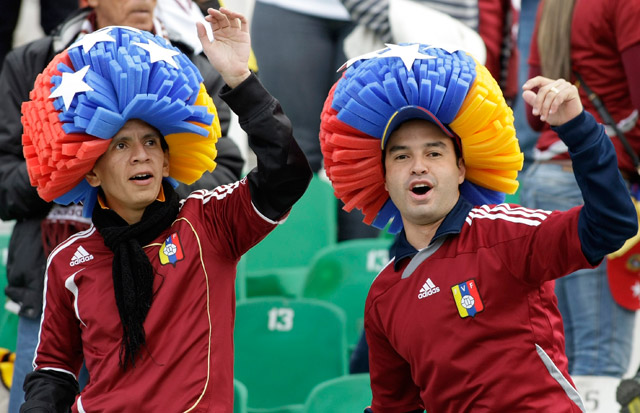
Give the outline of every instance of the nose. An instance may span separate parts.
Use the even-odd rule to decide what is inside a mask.
[[[135,142],[132,149],[132,157],[131,159],[133,163],[144,162],[150,159],[149,153],[146,146],[141,142]]]
[[[422,175],[428,173],[428,168],[425,159],[421,157],[414,157],[414,159],[411,166],[411,174],[414,175]]]

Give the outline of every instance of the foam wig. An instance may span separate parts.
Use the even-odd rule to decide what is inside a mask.
[[[447,135],[459,140],[466,169],[466,179],[460,187],[461,195],[475,205],[502,203],[506,193],[514,194],[518,187],[517,172],[522,169],[523,159],[515,133],[513,113],[506,103],[498,85],[486,68],[463,51],[450,51],[422,44],[390,45],[386,48],[351,60],[347,69],[331,90],[325,102],[321,117],[320,140],[327,175],[333,186],[335,195],[345,203],[344,210],[360,209],[364,215],[363,222],[381,229],[389,225],[388,231],[395,234],[403,228],[400,214],[384,187],[384,176],[381,153],[389,136],[402,122],[414,118],[427,119],[437,124]]]
[[[100,156],[107,150],[112,138],[129,119],[139,119],[158,129],[169,146],[170,172],[169,180],[175,187],[178,181],[188,184],[193,183],[206,171],[214,171],[216,152],[215,144],[221,133],[216,109],[202,82],[202,77],[193,63],[182,53],[163,38],[134,28],[110,26],[87,35],[57,55],[37,78],[29,101],[22,104],[23,149],[31,184],[36,187],[41,198],[62,204],[83,203],[83,215],[90,217],[97,198],[97,189],[90,186],[85,177]]]

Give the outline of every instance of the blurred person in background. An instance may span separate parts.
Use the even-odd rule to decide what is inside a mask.
[[[320,171],[323,167],[323,161],[318,140],[320,114],[324,100],[330,88],[340,75],[335,71],[347,60],[342,47],[344,40],[353,28],[348,12],[338,0],[256,0],[251,21],[252,44],[260,70],[260,79],[270,91],[276,95],[292,122],[296,138],[307,157],[314,172]],[[376,237],[380,231],[362,224],[362,215],[357,211],[348,213],[338,204],[338,242],[350,239]]]
[[[12,49],[14,40],[14,33],[17,26],[21,8],[23,4],[23,0],[3,0],[0,16],[0,69],[8,52]],[[78,0],[39,0],[40,14],[40,24],[46,36],[53,32],[57,25],[63,21],[74,11],[78,9],[79,5]]]
[[[452,18],[478,33],[485,47],[485,58],[482,62],[487,68],[499,84],[508,103],[512,101],[518,93],[517,75],[518,57],[514,33],[514,28],[518,20],[518,12],[512,5],[510,0],[412,0],[412,2],[439,12]],[[340,0],[350,13],[352,21],[367,28],[377,36],[382,48],[384,43],[396,43],[400,41],[394,37],[394,28],[390,19],[390,3],[394,0]],[[429,43],[428,39],[415,38],[409,41]],[[402,33],[410,33],[412,28],[402,28]],[[415,30],[417,34],[424,35],[423,30]],[[441,37],[446,39],[447,33],[443,32]],[[464,50],[465,45],[456,45]]]

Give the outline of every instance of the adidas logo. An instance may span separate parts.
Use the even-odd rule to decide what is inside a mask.
[[[418,297],[420,299],[422,299],[439,292],[440,288],[436,286],[435,285],[429,277],[420,290]]]
[[[82,246],[79,246],[74,254],[73,258],[70,262],[70,266],[72,267],[91,260],[95,258],[94,257],[93,255],[88,253]]]

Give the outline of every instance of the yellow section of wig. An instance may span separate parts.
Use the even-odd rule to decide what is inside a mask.
[[[522,169],[524,157],[520,150],[515,131],[513,113],[511,109],[506,103],[498,85],[484,65],[477,64],[476,69],[476,78],[456,117],[448,126],[460,137],[462,144],[462,152],[466,167],[466,179],[478,185],[489,189],[511,194],[515,193],[518,187],[517,172]]]
[[[202,106],[206,107],[208,112],[214,114],[214,122],[210,125],[194,122],[193,123],[205,129],[209,132],[206,137],[195,133],[177,133],[164,136],[169,147],[170,176],[180,182],[187,184],[191,184],[200,178],[205,171],[213,171],[216,166],[215,160],[217,153],[215,144],[221,136],[221,128],[216,108],[211,98],[207,92],[203,84],[201,83],[199,93],[193,106]]]

